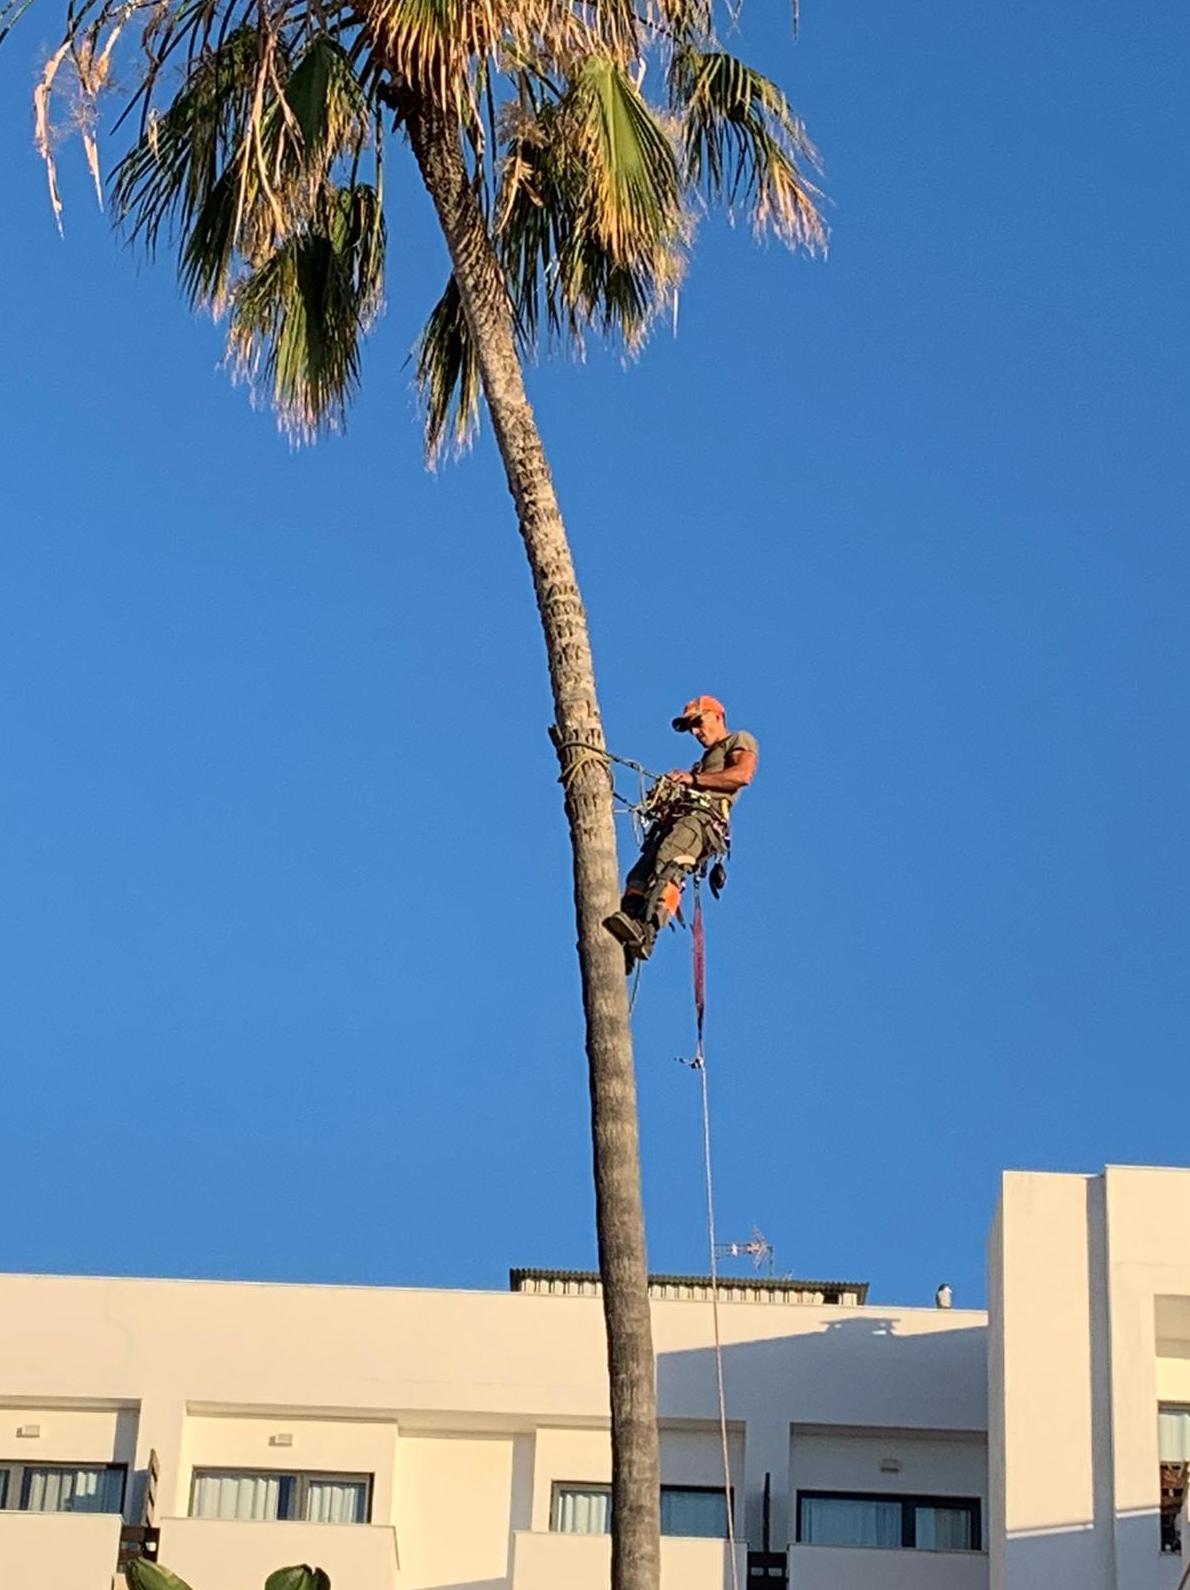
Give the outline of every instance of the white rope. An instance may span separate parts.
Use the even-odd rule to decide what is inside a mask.
[[[700,1042],[693,1064],[700,1077],[707,1214],[712,1310],[719,1416],[732,1590],[739,1590],[739,1585],[734,1520],[722,1347],[719,1316],[718,1285],[709,1102],[707,1068]]]

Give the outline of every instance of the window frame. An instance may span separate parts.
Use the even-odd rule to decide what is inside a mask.
[[[118,1472],[121,1477],[119,1506],[115,1511],[98,1516],[123,1517],[128,1500],[129,1489],[128,1485],[129,1469],[126,1463],[107,1461],[33,1461],[23,1459],[0,1459],[0,1474],[3,1478],[3,1484],[0,1488],[0,1512],[32,1512],[27,1505],[28,1476],[32,1472],[76,1473],[86,1471]],[[62,1509],[55,1512],[54,1516],[67,1516],[73,1509]]]
[[[971,1546],[950,1550],[949,1555],[968,1555],[983,1552],[982,1499],[978,1497],[892,1492],[848,1491],[812,1488],[798,1489],[796,1495],[796,1545],[816,1545],[804,1539],[803,1500],[837,1500],[851,1502],[896,1503],[901,1506],[901,1541],[898,1547],[861,1546],[845,1547],[840,1549],[879,1550],[917,1550],[938,1552],[938,1548],[918,1547],[916,1540],[916,1508],[932,1507],[967,1512],[971,1522]]]
[[[549,1525],[549,1532],[576,1536],[582,1532],[562,1530],[558,1527],[556,1521],[559,1511],[559,1503],[563,1494],[569,1492],[580,1492],[604,1495],[608,1498],[608,1510],[609,1530],[602,1533],[610,1533],[611,1505],[611,1497],[612,1487],[610,1482],[586,1482],[575,1480],[552,1480],[551,1487]]]
[[[354,1522],[355,1526],[371,1524],[375,1475],[367,1472],[262,1467],[196,1465],[192,1467],[187,1517],[206,1522],[272,1523],[277,1522],[309,1523],[304,1511],[311,1482],[340,1482],[354,1484],[362,1483],[364,1488],[363,1516]],[[193,1512],[197,1480],[214,1476],[241,1478],[274,1477],[292,1482],[289,1494],[293,1511],[270,1519],[240,1520],[213,1520]]]
[[[609,1501],[608,1509],[609,1527],[611,1516],[611,1505],[610,1500],[612,1488],[610,1482],[585,1482],[574,1480],[553,1480],[551,1485],[549,1533],[573,1533],[558,1529],[556,1523],[560,1496],[565,1492],[577,1491],[607,1495]],[[659,1496],[673,1492],[707,1494],[724,1497],[725,1488],[721,1485],[698,1485],[674,1483],[663,1483],[659,1488]],[[728,1524],[734,1529],[735,1515],[735,1491],[734,1486],[727,1488]],[[729,1539],[727,1532],[720,1536],[692,1537],[666,1536],[666,1538],[688,1538]]]

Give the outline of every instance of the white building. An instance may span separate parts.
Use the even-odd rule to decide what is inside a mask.
[[[32,1276],[0,1276],[0,1590],[113,1590],[118,1550],[148,1549],[198,1590],[258,1590],[271,1569],[303,1561],[325,1566],[336,1590],[599,1590],[608,1583],[607,1484],[610,1475],[603,1319],[593,1281],[549,1272],[515,1272],[507,1294]],[[778,1590],[1174,1590],[1180,1577],[1182,1456],[1190,1457],[1190,1171],[1111,1168],[1102,1176],[1006,1174],[990,1241],[990,1312],[870,1306],[859,1283],[731,1281],[720,1292],[738,1585]],[[661,1427],[664,1590],[723,1590],[732,1585],[710,1305],[705,1281],[657,1280],[653,1309]]]

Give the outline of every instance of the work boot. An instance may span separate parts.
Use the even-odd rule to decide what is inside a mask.
[[[647,935],[643,925],[621,909],[604,918],[603,925],[635,958],[646,959],[652,945],[647,945]]]

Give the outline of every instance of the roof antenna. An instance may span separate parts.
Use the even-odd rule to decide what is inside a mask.
[[[751,1258],[754,1270],[765,1268],[768,1279],[772,1279],[774,1271],[774,1249],[758,1227],[754,1226],[750,1240],[746,1243],[732,1242],[715,1244],[716,1258],[732,1259]]]

